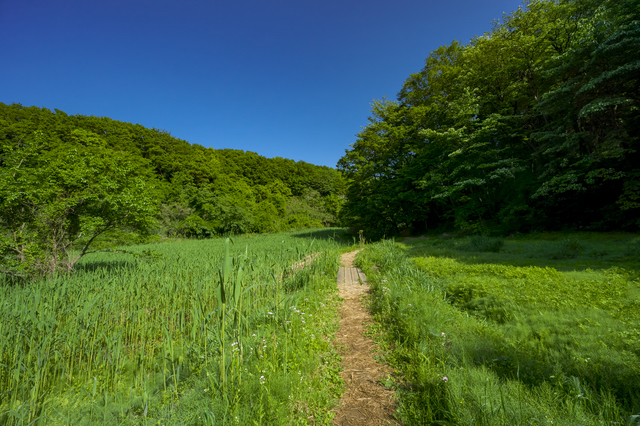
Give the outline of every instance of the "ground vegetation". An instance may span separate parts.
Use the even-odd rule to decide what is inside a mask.
[[[39,280],[27,286],[14,286],[7,276],[0,280],[0,425],[72,425],[225,424],[254,425],[331,424],[332,412],[343,386],[339,373],[341,361],[333,341],[338,320],[336,278],[341,247],[351,246],[350,239],[340,239],[341,229],[326,229],[315,232],[240,236],[231,241],[220,238],[197,240],[192,239],[152,245],[159,256],[153,259],[106,252],[79,260],[75,274]],[[149,246],[128,246],[129,251],[143,253]]]
[[[632,234],[537,234],[482,241],[467,237],[447,239],[433,238],[414,239],[401,243],[387,240],[367,247],[355,261],[365,270],[372,289],[370,305],[377,321],[376,329],[387,352],[385,359],[400,373],[386,383],[396,389],[401,419],[405,425],[445,424],[468,425],[566,425],[637,424],[640,419],[640,322],[638,300],[640,289],[639,238]]]

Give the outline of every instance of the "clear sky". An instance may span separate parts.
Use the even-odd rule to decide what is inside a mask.
[[[172,136],[208,147],[242,149],[270,157],[278,156],[334,167],[368,119],[371,101],[387,96],[393,100],[407,76],[421,69],[429,52],[456,39],[464,42],[491,29],[491,22],[521,5],[520,0],[106,0],[0,0],[0,102],[59,109],[69,114],[102,116],[169,131]]]

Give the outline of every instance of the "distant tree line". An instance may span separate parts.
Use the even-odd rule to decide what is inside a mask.
[[[270,232],[335,225],[348,183],[336,169],[282,158],[266,158],[255,153],[238,150],[205,148],[173,137],[168,132],[100,117],[67,114],[59,110],[0,103],[0,271],[23,277],[60,270],[71,271],[80,257],[104,246],[140,240],[140,235],[160,235],[204,238],[229,233]]]
[[[639,143],[640,49],[640,8],[638,0],[562,0],[554,1],[526,1],[525,6],[494,23],[492,30],[464,45],[454,42],[430,53],[421,72],[410,75],[394,101],[375,100],[369,122],[337,165],[351,181],[346,202],[341,214],[346,223],[378,236],[438,228],[459,228],[481,233],[525,231],[537,229],[636,230],[640,229],[640,147]]]

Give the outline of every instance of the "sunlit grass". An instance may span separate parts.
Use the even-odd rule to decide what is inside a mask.
[[[408,384],[400,388],[401,413],[406,424],[429,424],[440,422],[455,424],[626,424],[630,416],[640,411],[640,303],[636,296],[640,289],[637,273],[637,260],[625,254],[633,235],[583,240],[567,235],[546,242],[539,236],[529,243],[521,236],[515,243],[507,239],[500,252],[467,252],[469,240],[425,240],[398,245],[388,241],[368,248],[358,259],[362,267],[381,266],[380,272],[368,275],[373,284],[372,307],[394,345],[387,359],[402,371]],[[609,259],[588,255],[595,248],[604,246],[611,254]],[[535,244],[557,243],[573,237],[577,241],[541,250]],[[576,256],[554,256],[560,249],[575,252],[575,247],[581,248]]]
[[[341,229],[233,238],[233,244],[222,239],[192,240],[127,248],[133,252],[152,249],[162,257],[152,261],[113,253],[87,257],[72,277],[60,276],[52,280],[18,285],[6,280],[0,289],[0,424],[217,424],[225,421],[240,424],[289,424],[312,419],[318,423],[331,420],[328,410],[340,388],[337,354],[330,341],[335,325],[335,282],[340,248],[350,243],[340,237]],[[319,252],[305,268],[290,269],[291,265]]]

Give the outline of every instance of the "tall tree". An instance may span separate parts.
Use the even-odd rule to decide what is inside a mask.
[[[408,77],[394,102],[378,101],[372,105],[371,121],[338,164],[352,182],[343,212],[346,223],[368,229],[373,236],[442,225],[481,232],[584,226],[593,229],[639,227],[635,211],[640,205],[638,133],[638,51],[638,0],[614,1],[589,0],[531,1],[494,24],[492,30],[463,46],[456,42],[435,50],[427,57],[423,70]]]

